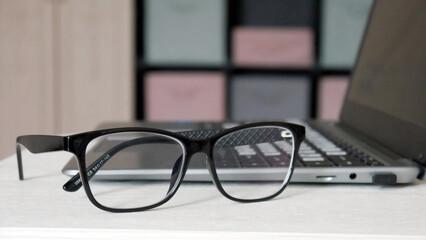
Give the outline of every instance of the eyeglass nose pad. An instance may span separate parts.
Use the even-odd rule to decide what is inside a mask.
[[[168,193],[169,193],[175,188],[177,181],[181,172],[180,169],[182,166],[183,155],[181,155],[176,161],[173,167],[171,176],[169,190],[168,188]]]
[[[213,173],[211,167],[210,163],[209,162],[209,158],[207,154],[206,157],[206,165],[210,175],[214,184],[217,189],[219,187],[216,185],[216,181],[214,181]]]

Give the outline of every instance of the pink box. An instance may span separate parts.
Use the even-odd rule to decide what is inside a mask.
[[[348,86],[349,80],[347,77],[333,76],[325,77],[321,79],[319,83],[318,94],[318,118],[322,119],[331,120],[338,120],[343,103],[346,92]]]
[[[146,120],[153,121],[172,121],[181,120],[204,121],[220,121],[225,119],[225,79],[223,75],[218,73],[203,73],[163,72],[156,72],[154,73],[149,73],[145,75],[145,96]]]
[[[234,64],[239,66],[258,67],[290,67],[303,68],[310,67],[313,63],[313,34],[311,29],[307,28],[258,28],[238,27],[233,29],[232,42],[232,56]]]

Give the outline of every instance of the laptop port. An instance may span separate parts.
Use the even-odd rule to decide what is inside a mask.
[[[326,182],[332,181],[336,176],[316,176],[317,180],[320,180]]]
[[[356,173],[352,173],[349,175],[350,179],[354,180],[355,178],[356,180],[357,174]]]

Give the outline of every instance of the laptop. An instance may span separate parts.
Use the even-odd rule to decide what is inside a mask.
[[[286,120],[304,125],[307,129],[307,135],[296,159],[296,166],[291,181],[296,182],[323,183],[355,183],[398,184],[411,183],[417,178],[422,179],[424,175],[426,144],[426,17],[426,0],[392,1],[378,0],[374,5],[359,53],[342,109],[339,121],[335,122],[314,120]],[[126,165],[121,164],[105,166],[96,174],[96,178],[130,180],[135,179],[158,180],[170,178],[159,165],[144,166],[142,170],[137,162],[138,158],[133,161],[126,161]],[[133,126],[158,128],[177,131],[231,128],[244,122],[133,122],[131,123],[106,123],[99,126],[100,129]],[[192,161],[183,181],[212,181],[205,163],[204,156],[194,155]],[[257,180],[261,174],[268,174],[268,167],[259,167],[257,173],[245,176],[247,167],[252,168],[256,166],[237,166],[229,169],[229,180],[238,179]],[[78,173],[76,162],[71,160],[63,169],[64,174],[72,176]],[[259,159],[262,159],[262,152],[258,152]]]

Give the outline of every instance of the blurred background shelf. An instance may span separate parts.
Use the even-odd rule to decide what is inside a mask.
[[[195,76],[203,73],[222,74],[225,84],[218,88],[212,88],[207,84],[187,87],[193,91],[204,92],[208,89],[213,95],[225,97],[221,109],[211,116],[210,120],[256,120],[304,118],[319,118],[333,120],[337,119],[359,46],[372,4],[373,0],[267,0],[263,1],[249,0],[228,1],[224,0],[209,0],[205,1],[189,0],[147,0],[135,2],[136,27],[136,119],[151,120],[152,110],[168,117],[162,120],[182,120],[205,119],[199,108],[185,109],[188,115],[168,114],[174,110],[175,104],[163,104],[162,110],[149,107],[157,104],[150,101],[170,101],[166,92],[152,86],[152,79],[146,79],[151,73],[174,72],[179,75]],[[217,100],[206,98],[196,99],[206,106],[217,106]],[[154,99],[145,95],[151,91],[164,96]],[[151,87],[147,91],[147,81]]]
[[[157,120],[253,120],[308,118],[336,119],[361,40],[364,28],[373,0],[141,0],[137,1],[93,0],[0,0],[0,158],[13,153],[16,136],[26,134],[45,134],[70,133],[91,130],[104,121]]]

